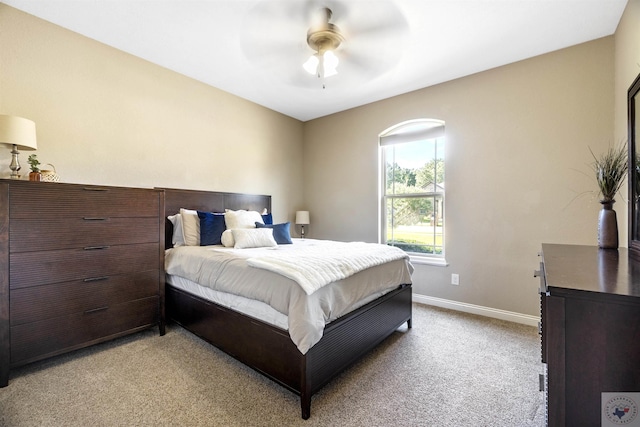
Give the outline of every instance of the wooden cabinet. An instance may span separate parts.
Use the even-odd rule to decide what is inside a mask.
[[[164,222],[161,217],[164,207],[164,198],[161,190],[5,180],[0,181],[0,386],[6,386],[11,368],[155,326],[164,334]]]
[[[543,244],[540,276],[542,361],[546,365],[546,393],[548,426],[601,426],[602,392],[640,392],[640,262],[630,258],[627,249],[610,250],[589,246]]]

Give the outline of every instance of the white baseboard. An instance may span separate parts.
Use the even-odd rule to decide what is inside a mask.
[[[484,316],[538,327],[539,317],[487,307],[438,298],[413,293],[413,302],[436,306],[440,307]]]

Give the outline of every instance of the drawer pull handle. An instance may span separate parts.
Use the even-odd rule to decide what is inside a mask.
[[[103,246],[90,246],[82,248],[85,250],[98,250],[107,249],[111,247],[107,245]]]
[[[110,307],[106,306],[103,306],[105,307],[101,307],[84,311],[84,314],[89,314],[97,312],[106,310]]]
[[[88,191],[101,191],[105,192],[109,191],[108,189],[104,188],[94,188],[84,187],[83,190]]]
[[[105,217],[83,217],[83,220],[90,221],[105,221],[109,218]]]
[[[82,281],[87,282],[93,282],[107,280],[109,279],[109,276],[104,276],[100,277],[86,278]]]

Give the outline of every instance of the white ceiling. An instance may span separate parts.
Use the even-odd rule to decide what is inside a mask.
[[[300,120],[305,121],[570,46],[614,34],[628,0],[257,0],[0,0],[11,6],[126,52]],[[324,90],[318,78],[305,73],[301,65],[312,52],[305,42],[309,23],[308,12],[324,6],[333,10],[333,21],[345,34],[346,39],[336,53],[341,60],[338,75],[326,79]]]

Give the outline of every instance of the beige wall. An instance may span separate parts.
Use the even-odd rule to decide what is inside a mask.
[[[616,140],[623,140],[627,139],[627,92],[633,81],[640,73],[640,0],[629,0],[622,18],[618,26],[615,36],[615,130]]]
[[[538,263],[537,254],[542,242],[582,244],[595,244],[599,204],[594,194],[595,184],[589,172],[590,147],[596,152],[604,150],[613,139],[614,38],[609,37],[594,41],[305,123],[304,152],[305,203],[312,216],[310,234],[314,237],[347,240],[378,241],[378,134],[393,124],[416,118],[434,118],[446,121],[446,257],[449,267],[415,265],[414,293],[531,315],[539,315],[537,283],[532,274]],[[460,286],[450,285],[451,272],[460,274]]]
[[[303,123],[152,64],[4,5],[0,3],[0,113],[26,117],[36,122],[38,139],[38,157],[43,163],[52,162],[65,182],[111,185],[151,187],[155,186],[268,194],[273,195],[273,209],[276,220],[290,220],[302,202],[302,171],[301,167]],[[10,147],[0,145],[0,174],[5,178],[9,176]],[[21,154],[23,172],[28,172],[27,151]]]
[[[638,0],[631,0],[616,38],[609,37],[302,124],[297,121],[116,50],[0,4],[0,113],[24,116],[37,122],[40,160],[54,164],[65,182],[151,187],[157,186],[272,194],[276,220],[292,219],[294,211],[303,207],[311,210],[311,236],[330,239],[378,241],[377,134],[395,123],[421,117],[445,120],[447,132],[447,267],[416,266],[415,291],[420,294],[533,315],[538,315],[537,282],[532,276],[541,242],[596,244],[595,226],[599,207],[589,171],[589,147],[598,152],[626,133],[626,89],[637,72]],[[0,171],[8,177],[9,147],[0,147]],[[460,286],[449,285],[451,272],[460,274]],[[624,224],[626,213],[620,202],[618,221]],[[626,228],[621,227],[621,241],[626,244]],[[27,151],[21,155],[25,171]]]

